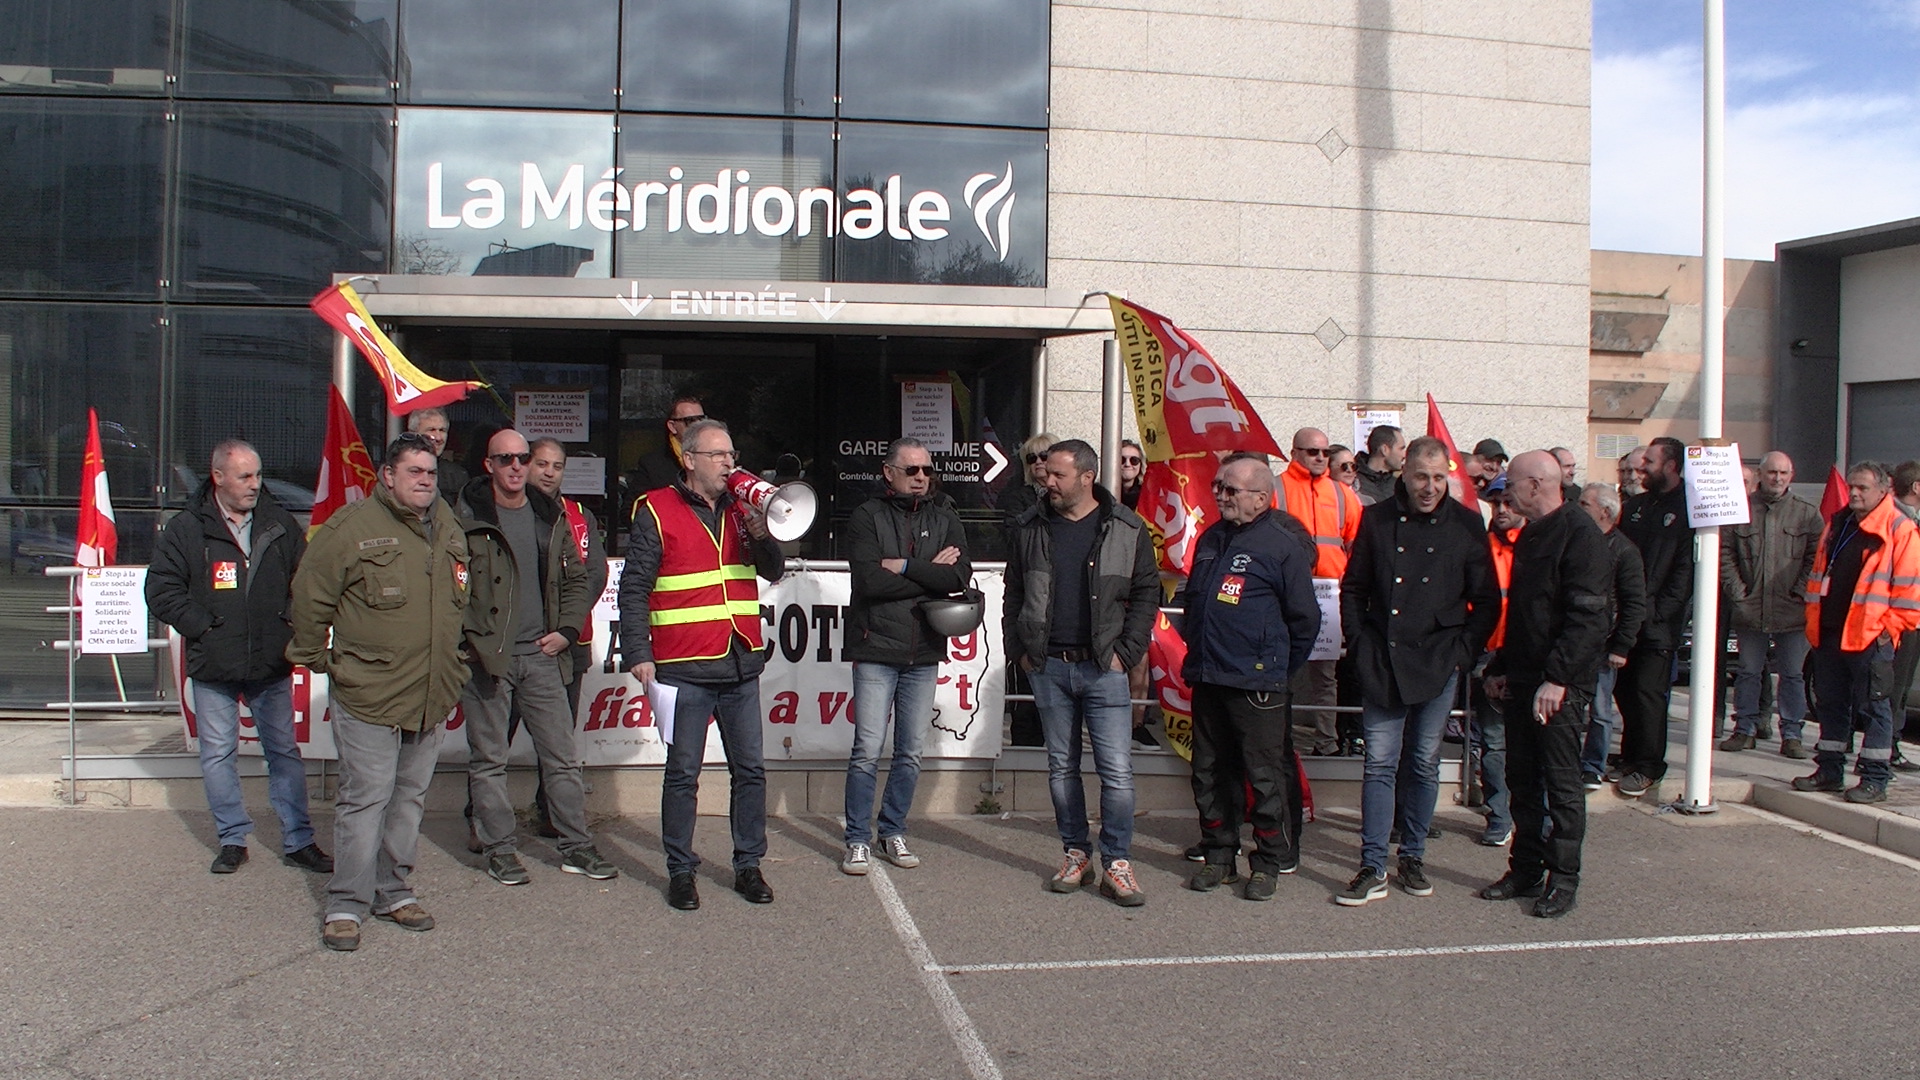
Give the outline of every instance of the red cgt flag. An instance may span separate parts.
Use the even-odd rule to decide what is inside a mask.
[[[1144,453],[1148,461],[1167,461],[1187,455],[1226,451],[1259,451],[1284,462],[1286,457],[1246,398],[1202,346],[1165,317],[1110,294],[1115,334],[1134,404]]]
[[[77,534],[76,565],[86,567],[105,567],[115,564],[117,552],[117,532],[102,450],[96,411],[89,407],[87,437],[85,446],[81,482],[81,498]]]
[[[1168,462],[1149,462],[1144,470],[1138,508],[1152,535],[1158,565],[1163,572],[1183,578],[1190,573],[1196,543],[1202,531],[1219,515],[1209,486],[1215,467],[1211,455],[1178,458]]]
[[[1465,470],[1466,457],[1459,450],[1444,421],[1433,395],[1428,393],[1427,435],[1439,439],[1446,447],[1449,457],[1449,472],[1448,483],[1451,496],[1468,508],[1478,511],[1479,505],[1476,486],[1466,477]]]
[[[487,383],[476,381],[447,382],[433,378],[415,367],[377,326],[350,283],[341,282],[317,295],[310,303],[311,309],[337,331],[348,337],[371,366],[385,388],[388,410],[395,415],[405,415],[422,408],[442,406],[464,399],[471,390],[485,387]]]
[[[1834,514],[1847,507],[1849,502],[1849,493],[1845,477],[1835,464],[1830,469],[1819,507],[1823,521],[1829,521]]]
[[[308,534],[309,539],[327,519],[335,513],[371,494],[376,475],[371,459],[348,408],[338,388],[333,386],[330,390],[327,428]]]

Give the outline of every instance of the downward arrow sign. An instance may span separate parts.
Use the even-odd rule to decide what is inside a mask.
[[[982,477],[982,483],[990,482],[1006,469],[1009,460],[1001,449],[993,442],[982,442],[982,449],[993,462]]]
[[[630,296],[616,296],[615,299],[633,316],[637,317],[643,310],[653,302],[654,298],[650,293],[644,298],[640,296],[638,282],[633,282],[630,288]]]
[[[809,299],[809,303],[822,319],[829,320],[835,316],[841,308],[845,306],[846,301],[833,301],[831,293],[831,287],[824,289],[824,300]]]

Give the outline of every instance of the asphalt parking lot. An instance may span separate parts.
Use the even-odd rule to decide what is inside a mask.
[[[779,899],[756,908],[729,892],[723,820],[702,818],[702,910],[669,911],[655,819],[621,818],[600,823],[601,845],[623,874],[604,884],[561,874],[551,848],[529,839],[532,886],[504,889],[475,869],[458,816],[430,815],[415,881],[440,927],[422,935],[374,922],[359,953],[329,954],[317,941],[322,880],[267,859],[273,837],[256,837],[255,859],[230,878],[206,874],[211,830],[204,814],[165,811],[1,810],[1,1072],[18,1077],[415,1076],[1080,1077],[1222,1075],[1360,1076],[1827,1077],[1912,1074],[1906,1017],[1920,985],[1910,953],[1920,938],[1920,874],[1909,861],[1833,842],[1737,807],[1692,821],[1618,804],[1592,816],[1581,907],[1562,921],[1532,919],[1523,903],[1485,903],[1472,890],[1502,872],[1505,852],[1476,846],[1457,828],[1428,852],[1437,894],[1343,909],[1330,900],[1354,870],[1358,818],[1341,811],[1308,828],[1303,866],[1267,905],[1181,889],[1191,818],[1142,817],[1134,853],[1149,905],[1124,911],[1094,894],[1046,894],[1058,846],[1041,817],[931,819],[915,824],[924,866],[851,879],[837,872],[838,823],[824,817],[775,821],[766,871]]]

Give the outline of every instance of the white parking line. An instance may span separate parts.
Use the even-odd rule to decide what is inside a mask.
[[[884,869],[876,863],[869,872],[869,879],[892,925],[919,971],[922,983],[975,1080],[1002,1080],[1002,1073],[983,1042],[977,1029],[954,993],[944,974],[947,969],[936,963],[924,938]]]
[[[1296,952],[993,963],[934,966],[929,956],[928,973],[961,974],[1240,964],[1278,964],[1304,962],[1393,959],[1708,944],[1766,942],[1897,935],[1920,935],[1920,924],[1797,930],[1678,935],[1559,941],[1494,943],[1441,946]]]

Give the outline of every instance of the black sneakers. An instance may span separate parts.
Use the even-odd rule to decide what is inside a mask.
[[[1274,875],[1259,871],[1253,871],[1248,878],[1243,895],[1246,900],[1260,902],[1272,900],[1276,891],[1277,879]]]
[[[563,856],[560,869],[564,872],[584,875],[594,880],[608,880],[618,876],[618,870],[591,845],[584,845],[573,849]]]
[[[286,864],[304,869],[314,873],[332,874],[334,867],[333,860],[315,844],[311,843],[300,849],[283,855],[283,860]]]
[[[1412,896],[1423,897],[1432,895],[1435,889],[1424,873],[1422,858],[1408,856],[1401,856],[1398,863],[1397,883],[1402,890]]]
[[[1187,882],[1187,887],[1193,891],[1210,892],[1222,885],[1233,883],[1239,880],[1235,865],[1229,864],[1207,863],[1192,875]]]
[[[1387,881],[1383,871],[1373,867],[1364,867],[1352,880],[1347,888],[1335,896],[1335,902],[1342,906],[1362,906],[1374,900],[1385,898],[1388,894]]]
[[[515,886],[527,884],[530,880],[530,876],[519,858],[512,852],[488,856],[486,871],[493,879],[504,885]]]
[[[1516,880],[1512,874],[1508,873],[1493,883],[1483,888],[1478,895],[1482,898],[1491,901],[1503,901],[1519,898],[1541,898],[1546,890],[1544,880],[1536,880],[1530,883],[1523,883]]]
[[[1575,890],[1556,886],[1548,890],[1544,896],[1537,900],[1531,912],[1535,917],[1546,918],[1559,918],[1570,912],[1576,905]]]
[[[210,872],[216,874],[231,874],[236,872],[240,866],[248,860],[249,855],[247,846],[242,845],[223,845],[210,866]]]

